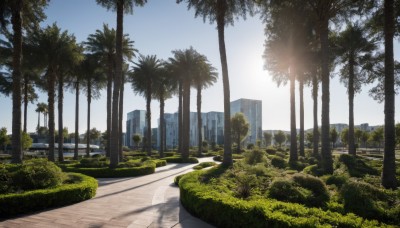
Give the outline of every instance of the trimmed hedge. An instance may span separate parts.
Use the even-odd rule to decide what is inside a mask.
[[[158,159],[156,160],[152,160],[155,162],[156,166],[156,167],[160,167],[165,166],[167,165],[167,161],[165,160]]]
[[[56,188],[27,191],[20,193],[0,194],[0,218],[6,218],[15,215],[31,212],[53,207],[57,207],[71,204],[89,199],[95,196],[98,184],[94,178],[76,173],[70,173],[69,175],[74,179],[80,180],[78,183],[64,184]]]
[[[185,161],[183,158],[179,156],[180,157],[176,156],[177,157],[173,156],[175,157],[169,157],[161,158],[161,160],[165,160],[169,163],[197,163],[199,162],[197,158],[193,157],[189,157],[188,160]]]
[[[193,167],[194,170],[200,170],[204,168],[215,166],[217,164],[214,162],[203,162]]]
[[[107,167],[97,168],[83,168],[71,166],[62,166],[63,171],[68,172],[72,172],[81,173],[92,177],[99,178],[105,178],[128,177],[132,177],[145,175],[155,173],[156,163],[152,161],[148,161],[145,165],[139,167],[119,168],[111,169]]]
[[[186,209],[200,218],[219,227],[322,227],[320,226],[328,227],[332,226],[337,227],[385,227],[386,225],[374,220],[366,220],[351,213],[343,215],[336,212],[327,211],[317,208],[308,208],[298,204],[281,202],[269,199],[242,200],[220,192],[205,184],[201,184],[199,180],[204,171],[196,171],[185,175],[181,178],[179,182],[181,202]]]

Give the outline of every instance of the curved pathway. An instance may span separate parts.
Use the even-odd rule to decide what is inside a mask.
[[[155,174],[132,178],[102,178],[98,179],[99,185],[96,196],[89,200],[69,206],[44,211],[7,220],[0,222],[0,227],[30,227],[34,228],[57,227],[91,227],[95,228],[118,227],[143,228],[143,227],[206,228],[212,226],[190,215],[181,205],[179,199],[179,188],[173,184],[174,177],[180,174],[192,171],[195,164],[170,164],[163,167],[157,168]],[[200,158],[199,162],[210,161],[213,158]]]

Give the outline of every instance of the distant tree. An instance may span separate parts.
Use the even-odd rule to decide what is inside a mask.
[[[236,142],[237,146],[237,153],[240,153],[241,149],[241,142],[246,138],[249,131],[249,125],[248,121],[244,115],[243,113],[237,112],[231,119],[231,132],[233,140]]]
[[[382,127],[380,127],[376,129],[372,132],[371,131],[370,137],[370,141],[371,141],[376,144],[378,145],[378,148],[379,152],[382,145],[382,143],[384,139],[384,128]]]
[[[55,137],[56,141],[59,141],[59,132],[62,132],[62,135],[63,141],[69,137],[69,135],[68,128],[66,127],[64,127],[62,131],[57,130],[56,132],[55,130]]]
[[[358,144],[358,148],[360,146],[361,140],[361,139],[363,132],[361,129],[357,128],[355,128],[354,133],[354,135],[355,143]]]
[[[348,143],[348,136],[349,130],[350,129],[346,128],[341,132],[340,138],[341,136],[341,140],[344,145],[347,145]]]
[[[2,151],[6,151],[6,146],[10,144],[11,143],[11,139],[7,134],[7,128],[4,127],[0,129],[0,147],[4,150]]]
[[[332,148],[335,148],[335,144],[338,138],[338,133],[335,128],[331,128],[330,131],[330,140],[332,144]]]
[[[272,134],[267,132],[265,132],[263,133],[265,145],[268,146],[272,144]]]
[[[28,133],[22,132],[22,138],[21,136],[22,142],[21,140],[22,145],[22,149],[24,150],[28,150],[32,145],[33,140],[32,139]]]
[[[307,132],[305,137],[307,144],[309,148],[313,148],[312,147],[314,141],[314,137],[313,132]]]
[[[84,141],[90,141],[88,142],[92,143],[100,138],[102,134],[101,133],[100,131],[95,128],[91,128],[93,129],[90,129],[89,134],[89,138],[88,136],[88,132],[87,130],[84,136]]]
[[[362,133],[361,138],[360,138],[363,143],[364,147],[366,147],[367,149],[368,143],[367,145],[368,141],[369,137],[370,137],[369,132],[365,131],[362,131]]]
[[[37,130],[38,136],[42,137],[47,138],[49,134],[49,129],[46,127],[39,127]]]
[[[280,148],[281,146],[286,140],[286,136],[284,132],[283,131],[279,131],[275,134],[274,135],[274,140],[279,146]]]
[[[400,123],[398,123],[395,125],[396,139],[396,143],[399,147],[400,145]]]
[[[136,148],[137,149],[141,140],[141,135],[137,134],[136,134],[132,136],[132,140],[134,141]]]

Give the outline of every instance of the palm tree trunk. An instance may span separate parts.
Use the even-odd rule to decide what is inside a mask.
[[[296,119],[295,98],[295,74],[293,69],[290,69],[289,73],[290,83],[290,110],[291,116],[290,121],[291,125],[291,129],[290,150],[290,155],[289,160],[292,161],[296,161],[298,160],[297,149],[297,140]]]
[[[63,144],[64,140],[63,133],[63,75],[61,74],[59,75],[58,92],[58,136],[58,160],[60,161],[64,161],[63,152]]]
[[[75,141],[74,156],[73,160],[78,160],[78,153],[79,135],[79,82],[77,81],[75,87],[76,85],[76,95],[75,112]]]
[[[230,104],[230,90],[228,69],[225,44],[224,35],[225,22],[226,2],[224,1],[217,1],[217,25],[218,35],[219,49],[222,69],[222,73],[224,97],[224,153],[222,165],[227,166],[231,166],[233,163],[232,157],[231,140]]]
[[[118,121],[119,115],[119,111],[120,87],[122,75],[122,61],[123,63],[122,54],[122,48],[123,26],[123,15],[124,5],[123,7],[124,0],[117,0],[117,18],[116,41],[116,71],[114,77],[113,104],[112,102],[112,130],[113,134],[111,134],[110,168],[116,168],[118,164],[119,160],[118,145],[119,147],[119,119]]]
[[[333,174],[333,163],[330,145],[329,135],[330,129],[329,106],[330,100],[329,83],[330,85],[329,68],[329,50],[328,35],[329,31],[328,26],[329,22],[327,18],[324,18],[320,23],[321,57],[322,58],[321,65],[322,87],[322,110],[321,133],[321,142],[322,140],[321,149],[321,154],[322,158],[321,162],[322,168],[326,174]]]
[[[122,78],[122,81],[120,89],[121,89],[120,93],[119,108],[119,133],[118,131],[119,137],[119,161],[122,162],[123,158],[123,145],[122,130],[123,112],[123,108],[124,90],[124,75]]]
[[[88,80],[87,91],[87,131],[86,140],[87,138],[86,145],[86,157],[90,157],[90,115],[91,107],[90,109],[91,103],[91,79]]]
[[[28,99],[28,81],[27,74],[24,74],[24,125],[23,129],[25,130],[23,130],[26,134],[27,132],[27,115]]]
[[[21,11],[23,7],[23,0],[16,0],[12,9],[12,25],[14,33],[13,36],[13,65],[12,80],[13,78],[12,87],[13,88],[12,95],[13,102],[12,125],[12,156],[11,163],[22,163],[22,158],[21,131],[21,64],[22,42],[22,18]]]
[[[147,86],[146,103],[146,112],[147,130],[146,134],[147,140],[147,155],[150,156],[151,156],[152,149],[152,145],[151,141],[152,141],[151,135],[152,137],[151,126],[151,83],[150,79]]]
[[[164,158],[164,143],[165,139],[164,135],[165,129],[164,109],[165,105],[165,101],[163,95],[161,95],[160,98],[160,133],[159,131],[160,137],[160,141],[159,145],[160,145],[159,151],[161,159],[163,156]]]
[[[48,113],[49,119],[48,123],[49,133],[49,150],[48,159],[51,161],[55,161],[55,153],[54,149],[55,141],[55,120],[54,108],[55,92],[55,88],[54,90],[55,83],[56,73],[55,75],[54,69],[50,68],[48,74]]]
[[[183,94],[182,81],[180,78],[179,83],[179,98],[178,117],[178,153],[182,154],[182,150],[183,134],[182,135],[183,129],[182,123],[183,107]]]
[[[349,109],[349,122],[348,143],[348,153],[351,155],[356,155],[356,151],[354,139],[354,61],[353,57],[350,57],[349,66],[349,80],[348,89]]]
[[[107,85],[107,133],[106,152],[106,157],[110,157],[111,134],[112,129],[111,128],[111,121],[112,115],[111,111],[112,95],[112,89],[113,65],[113,57],[109,55],[108,64]]]
[[[40,126],[40,112],[38,112],[38,118],[37,131],[39,130]]]
[[[198,124],[198,155],[201,156],[202,154],[202,149],[203,151],[202,144],[202,125],[201,108],[201,90],[202,90],[201,86],[198,85],[197,88],[197,106]]]
[[[314,157],[318,157],[319,136],[318,123],[318,80],[316,71],[314,71],[313,74],[312,85],[313,83],[313,92],[312,90],[313,96],[313,155]]]
[[[183,131],[182,152],[182,156],[185,161],[189,158],[189,152],[190,132],[190,79],[186,78],[183,83],[183,127],[182,125]]]
[[[300,102],[300,134],[299,138],[300,142],[300,147],[299,154],[304,157],[305,156],[304,134],[305,136],[304,131],[304,75],[303,75],[300,80],[299,83],[299,90],[300,94],[299,98]]]
[[[385,188],[389,188],[394,189],[397,187],[396,175],[395,152],[395,101],[394,78],[394,59],[393,48],[394,26],[394,0],[384,0],[384,13],[385,21],[384,25],[385,47],[385,80],[384,84],[385,92],[385,102],[384,106],[385,118],[385,134],[385,143],[383,164],[382,177],[382,184]]]

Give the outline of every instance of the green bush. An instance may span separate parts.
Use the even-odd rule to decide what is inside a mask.
[[[396,196],[395,193],[389,193],[389,192],[375,187],[369,184],[362,182],[349,181],[341,187],[340,196],[342,197],[344,204],[344,208],[346,212],[351,212],[366,218],[371,219],[378,219],[381,221],[398,225],[400,222],[400,205],[395,201],[399,201],[398,196],[396,200]]]
[[[214,162],[203,162],[201,163],[200,163],[197,165],[193,167],[193,169],[198,170],[200,170],[207,167],[215,166],[217,164]]]
[[[254,148],[254,144],[253,143],[249,143],[248,145],[247,143],[247,149],[249,150],[253,150]]]
[[[322,169],[316,164],[315,165],[311,165],[304,168],[303,171],[306,174],[310,174],[314,176],[322,176],[324,174]]]
[[[102,157],[95,157],[91,158],[83,158],[78,162],[80,162],[79,166],[81,167],[90,168],[94,168],[107,167],[109,165],[107,161],[106,160],[101,158]]]
[[[12,174],[13,187],[24,190],[41,189],[56,187],[62,184],[63,180],[65,179],[65,175],[59,167],[46,159],[31,159],[24,162],[18,170]]]
[[[71,184],[64,184],[56,188],[27,191],[19,193],[4,194],[0,195],[0,217],[5,218],[16,215],[40,210],[53,207],[57,207],[71,204],[95,197],[97,186],[97,181],[93,178],[80,174],[73,174],[69,174],[69,177],[78,180]]]
[[[140,176],[154,173],[155,171],[156,164],[152,161],[145,161],[142,166],[138,167],[120,168],[111,169],[107,167],[97,168],[84,168],[72,166],[63,166],[63,170],[67,172],[72,172],[81,173],[92,177],[99,178],[108,178],[125,177],[129,177]]]
[[[232,154],[232,159],[236,160],[241,159],[242,159],[245,157],[241,154]]]
[[[156,166],[156,167],[160,167],[165,166],[167,165],[167,161],[166,160],[157,159],[152,161],[155,162]]]
[[[174,180],[174,184],[178,186],[179,186],[179,183],[180,179],[186,174],[180,174],[182,175],[175,176]]]
[[[175,156],[178,154],[175,152],[164,152],[164,156],[166,157],[170,157]]]
[[[278,151],[274,154],[277,156],[282,157],[280,158],[285,158],[286,156],[285,152]]]
[[[312,194],[311,194],[307,196],[305,204],[308,206],[313,206],[318,207],[325,206],[328,201],[330,200],[330,196],[329,192],[327,188],[322,180],[316,177],[310,175],[298,174],[294,174],[292,177],[293,181],[299,185],[303,188],[310,190]]]
[[[160,159],[165,160],[169,163],[197,163],[199,162],[197,158],[193,157],[190,157],[186,160],[185,161],[182,157],[178,156],[175,156],[177,157],[168,157],[162,158]]]
[[[372,175],[379,175],[379,171],[374,168],[369,166],[360,158],[350,155],[346,154],[342,154],[339,158],[339,162],[342,162],[347,168],[350,175],[350,176],[355,177],[363,177],[367,174]]]
[[[349,178],[343,175],[333,175],[329,176],[326,180],[326,184],[331,185],[335,185],[339,188],[340,188],[347,182]]]
[[[295,183],[293,181],[286,179],[277,179],[272,182],[269,189],[268,194],[269,197],[275,199],[286,202],[290,202],[304,204],[306,203],[306,197],[311,193],[304,189],[296,187]]]
[[[274,167],[283,169],[287,167],[287,163],[282,157],[274,155],[271,160],[271,163]]]
[[[266,151],[267,154],[271,155],[275,155],[277,151],[276,150],[275,148],[267,148]]]
[[[247,164],[252,165],[259,163],[265,162],[264,161],[264,152],[260,151],[262,150],[255,150],[247,151],[244,155],[245,161]]]
[[[299,204],[287,203],[269,199],[258,199],[242,200],[221,192],[213,186],[199,182],[204,174],[204,172],[192,172],[182,177],[179,182],[181,204],[190,212],[200,218],[218,227],[253,227],[251,228],[266,227],[384,227],[385,225],[375,221],[366,220],[353,214],[347,214],[343,215],[335,212],[327,211],[317,208],[308,208]]]
[[[257,179],[255,175],[248,175],[248,174],[243,172],[239,172],[235,177],[236,189],[236,196],[240,198],[247,198],[251,195],[251,191],[255,188],[257,183]]]
[[[138,160],[131,160],[124,162],[120,162],[117,167],[120,168],[125,168],[138,167],[142,166],[142,161]]]
[[[298,171],[302,171],[307,165],[308,164],[303,163],[300,161],[289,161],[289,166],[290,168]]]
[[[0,165],[0,194],[3,194],[8,192],[10,188],[11,182],[12,181],[10,175],[10,174],[6,168],[5,165],[1,164]]]

